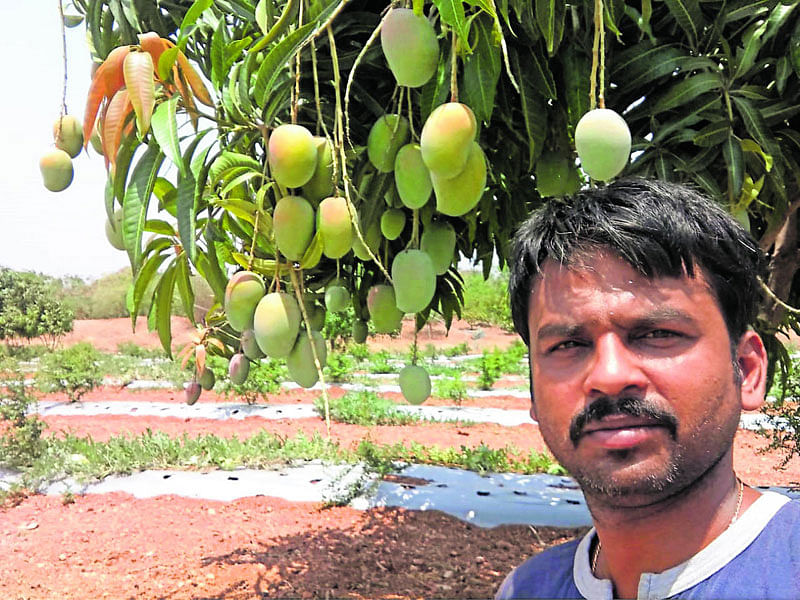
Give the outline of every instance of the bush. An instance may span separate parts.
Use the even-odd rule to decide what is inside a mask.
[[[53,352],[42,357],[37,375],[37,382],[40,390],[47,393],[52,392],[64,392],[72,402],[79,400],[81,396],[99,386],[102,382],[103,373],[100,367],[101,355],[90,343],[82,342],[71,347]]]
[[[287,369],[282,361],[266,358],[256,362],[251,362],[250,369],[247,379],[240,385],[233,384],[227,376],[218,380],[219,392],[225,396],[242,399],[249,404],[255,404],[259,398],[265,395],[278,393],[281,389],[281,382],[288,377]]]
[[[777,376],[769,393],[776,401],[765,403],[761,411],[773,427],[769,429],[760,430],[761,435],[770,438],[769,449],[777,449],[784,453],[779,467],[783,469],[793,457],[800,455],[800,360],[795,357],[787,362],[787,371]]]
[[[328,354],[327,361],[327,366],[324,367],[324,373],[327,382],[346,382],[352,380],[352,373],[356,363],[352,357],[343,353],[333,352]]]
[[[18,272],[0,267],[0,340],[29,340],[39,337],[44,337],[47,344],[52,348],[63,334],[72,330],[74,314],[55,294],[57,286],[54,279],[31,272]]]
[[[44,442],[40,437],[45,424],[35,415],[29,415],[31,405],[35,403],[37,399],[26,391],[22,377],[18,372],[10,379],[0,382],[0,436],[0,465],[15,468],[31,466],[44,450]],[[6,371],[6,366],[1,366],[0,370]]]
[[[322,333],[326,340],[329,340],[331,349],[344,348],[347,342],[352,336],[352,329],[354,317],[354,311],[352,307],[347,307],[346,311],[338,312],[326,311],[325,322],[323,328]]]
[[[379,396],[374,392],[365,390],[356,392],[350,392],[341,397],[329,399],[330,416],[333,421],[364,426],[381,425],[405,425],[420,422],[420,416],[405,413],[399,410],[395,404],[387,399]],[[320,415],[324,415],[324,406],[321,398],[316,398],[315,403],[315,408]]]

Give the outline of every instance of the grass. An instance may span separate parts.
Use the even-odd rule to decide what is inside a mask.
[[[497,275],[492,275],[486,281],[480,272],[470,271],[462,273],[464,281],[464,305],[462,313],[462,319],[472,324],[480,324],[497,326],[509,331],[513,330],[507,289],[508,283],[508,273],[506,269]]]
[[[384,425],[407,425],[422,422],[422,418],[414,414],[408,414],[399,410],[393,402],[370,391],[349,392],[338,398],[329,398],[331,419],[338,422],[365,426]],[[315,409],[320,415],[324,415],[324,409],[321,398],[316,398],[315,403]]]

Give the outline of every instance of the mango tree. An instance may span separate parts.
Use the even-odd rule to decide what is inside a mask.
[[[693,183],[729,209],[754,234],[771,257],[759,326],[774,357],[787,357],[775,334],[798,324],[797,240],[800,62],[800,11],[795,2],[772,0],[574,0],[436,0],[386,4],[347,0],[72,0],[83,16],[97,71],[88,94],[83,136],[98,135],[108,169],[105,203],[112,229],[119,228],[135,277],[127,302],[134,316],[147,290],[154,289],[149,322],[170,352],[170,302],[175,286],[192,316],[191,273],[198,272],[213,288],[217,301],[182,357],[195,356],[197,378],[203,374],[206,354],[287,357],[300,385],[313,385],[321,374],[325,346],[317,333],[325,313],[351,305],[356,317],[354,333],[363,340],[368,322],[379,332],[396,331],[404,314],[414,313],[418,329],[435,313],[449,325],[462,306],[462,280],[454,266],[460,257],[471,258],[488,275],[493,261],[504,267],[513,231],[531,209],[601,180],[632,174]],[[430,381],[416,370],[408,371],[406,396],[418,403],[429,393]]]

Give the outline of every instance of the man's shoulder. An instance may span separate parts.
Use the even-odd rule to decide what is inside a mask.
[[[582,538],[578,538],[547,549],[533,556],[517,567],[506,577],[497,594],[496,599],[525,598],[576,598],[581,597],[574,584],[573,573],[574,555]]]

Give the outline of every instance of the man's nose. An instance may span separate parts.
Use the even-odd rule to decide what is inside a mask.
[[[615,396],[634,389],[644,389],[646,381],[639,359],[626,345],[624,340],[614,333],[609,333],[597,339],[584,381],[584,393],[589,397],[601,395]]]

